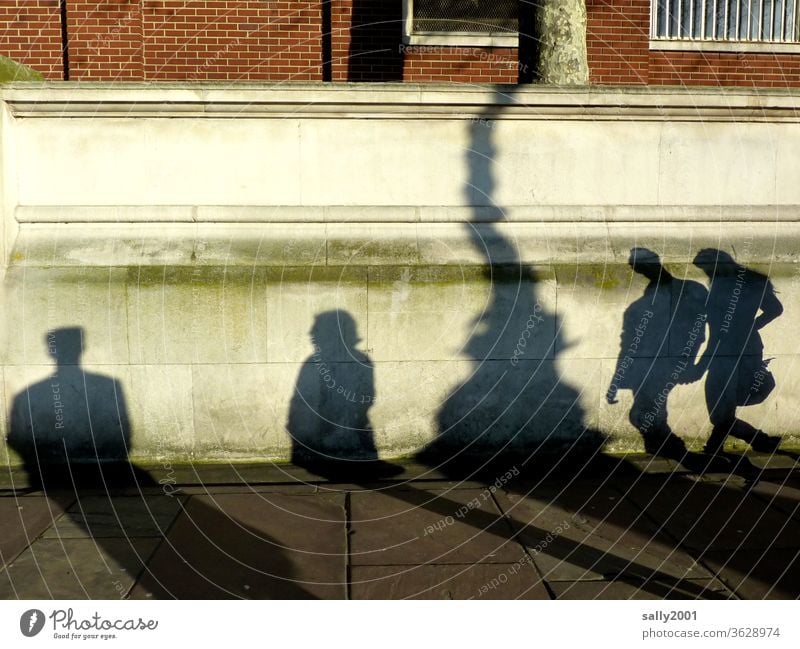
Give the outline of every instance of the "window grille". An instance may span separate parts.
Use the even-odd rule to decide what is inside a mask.
[[[678,39],[776,43],[797,43],[800,39],[798,7],[800,0],[653,0],[653,9],[651,13],[651,37],[655,39]]]

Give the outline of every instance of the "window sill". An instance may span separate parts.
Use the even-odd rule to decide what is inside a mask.
[[[411,35],[405,34],[403,38],[404,44],[411,46],[417,45],[462,46],[491,47],[518,47],[518,34],[505,34],[493,35],[469,34],[417,33]]]
[[[720,40],[712,41],[685,39],[650,39],[650,50],[663,51],[697,51],[743,53],[786,54],[800,54],[800,43],[747,42],[737,41],[724,41]]]

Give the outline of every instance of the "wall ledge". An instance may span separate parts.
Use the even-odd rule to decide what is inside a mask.
[[[359,205],[262,205],[74,205],[66,206],[44,205],[20,205],[15,208],[15,217],[18,223],[252,223],[270,224],[293,223],[588,223],[747,222],[800,222],[800,205],[598,205],[437,206]]]
[[[9,84],[0,88],[0,100],[6,102],[15,117],[35,118],[50,117],[90,118],[115,117],[175,117],[200,116],[224,118],[248,117],[365,119],[370,118],[445,119],[520,119],[537,120],[558,119],[595,120],[800,121],[800,93],[795,91],[712,88],[589,87],[433,85],[411,84],[247,84],[97,83],[47,82]]]
[[[656,251],[666,263],[687,264],[704,247],[734,250],[738,263],[793,267],[800,263],[800,222],[773,223],[738,221],[679,223],[455,223],[284,223],[280,224],[228,223],[30,223],[21,225],[10,256],[10,267],[132,267],[155,266],[293,267],[308,266],[361,267],[380,266],[434,266],[451,265],[485,267],[489,265],[627,264],[631,247],[644,246]]]

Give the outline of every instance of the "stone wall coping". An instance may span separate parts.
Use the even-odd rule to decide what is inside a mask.
[[[248,223],[259,224],[304,223],[511,223],[603,223],[736,222],[800,222],[800,205],[610,205],[591,205],[419,206],[383,205],[141,205],[20,205],[15,208],[16,222],[23,223]]]
[[[237,83],[112,83],[29,82],[8,84],[0,88],[0,98],[16,117],[72,117],[97,118],[105,116],[152,117],[204,116],[213,117],[349,118],[472,119],[478,116],[488,119],[563,119],[671,121],[677,120],[728,121],[800,121],[800,92],[775,89],[587,86],[583,87],[409,84]]]

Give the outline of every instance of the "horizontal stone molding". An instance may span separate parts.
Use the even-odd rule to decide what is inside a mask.
[[[67,206],[21,205],[16,207],[15,216],[18,223],[305,223],[493,223],[501,222],[530,223],[548,222],[557,223],[653,222],[800,222],[800,205],[544,205],[488,206],[442,206],[314,205],[302,206],[280,205],[249,206],[235,205],[116,205],[73,205]]]
[[[794,221],[800,201],[800,123],[794,94],[780,92],[625,89],[519,89],[499,87],[295,86],[229,88],[209,86],[50,86],[15,86],[0,91],[5,104],[2,140],[4,212],[7,242],[13,240],[15,222],[313,223],[588,222]]]
[[[597,264],[626,263],[632,246],[646,246],[659,253],[666,262],[687,263],[701,248],[716,247],[735,251],[739,263],[756,264],[794,263],[800,261],[800,222],[730,221],[675,223],[649,221],[576,223],[545,222],[459,223],[375,223],[371,222],[309,223],[22,223],[11,253],[10,266],[160,266],[164,265],[273,266],[469,265],[548,265],[564,263]]]
[[[66,117],[96,119],[104,117],[272,117],[360,119],[371,117],[421,119],[469,119],[478,115],[488,119],[688,120],[715,121],[800,121],[800,98],[796,93],[774,90],[680,88],[592,87],[561,88],[541,87],[444,85],[428,84],[339,84],[335,85],[291,83],[263,84],[182,84],[99,83],[91,84],[48,82],[8,84],[0,92],[0,99],[7,104],[15,117]]]

